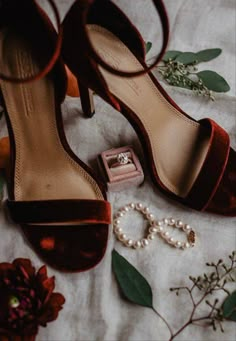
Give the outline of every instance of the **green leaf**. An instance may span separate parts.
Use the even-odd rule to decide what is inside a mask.
[[[114,249],[112,252],[112,267],[121,290],[123,294],[130,302],[146,307],[153,308],[153,299],[152,290],[149,284],[145,278],[138,272],[134,266],[133,266],[123,257]]]
[[[197,52],[199,53],[187,52],[179,53],[175,60],[186,65],[195,63],[206,62],[211,60],[215,58],[221,54],[222,50],[218,48],[214,48],[216,49],[208,49]]]
[[[222,52],[222,50],[218,48],[213,48],[215,49],[208,49],[200,51],[197,53],[196,54],[196,58],[198,63],[203,62],[207,62],[219,56]]]
[[[174,60],[177,56],[181,54],[183,52],[172,50],[171,51],[167,51],[164,55],[162,60],[166,62],[170,61],[169,60],[169,59]]]
[[[191,52],[184,52],[180,54],[179,54],[175,60],[176,61],[177,61],[181,63],[186,65],[191,64],[192,64],[197,61],[197,55],[195,53]]]
[[[148,41],[147,43],[146,41],[146,54],[151,50],[152,46],[152,42]]]
[[[222,306],[223,310],[223,314],[224,318],[225,318],[229,320],[236,321],[236,291],[234,291],[231,295],[227,296],[227,297],[224,302]]]
[[[230,87],[224,78],[217,73],[212,71],[206,70],[207,71],[202,71],[195,74],[202,80],[202,81],[205,86],[210,90],[212,90],[216,92],[226,92],[230,90]]]

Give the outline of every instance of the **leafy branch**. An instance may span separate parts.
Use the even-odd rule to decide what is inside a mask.
[[[166,319],[153,306],[153,296],[151,287],[147,281],[127,260],[113,249],[112,258],[112,264],[114,273],[122,293],[127,300],[136,304],[146,307],[151,308],[155,313],[164,322],[170,333],[170,341],[174,340],[176,336],[189,326],[195,324],[203,326],[202,321],[207,326],[212,326],[215,331],[219,325],[221,331],[224,333],[223,322],[227,320],[236,321],[236,291],[231,293],[228,288],[230,283],[236,282],[236,253],[235,251],[229,256],[229,260],[226,264],[221,259],[216,263],[206,263],[207,266],[213,270],[208,274],[205,273],[201,276],[196,277],[188,276],[191,282],[191,286],[182,286],[169,289],[178,295],[182,292],[186,292],[189,296],[192,306],[192,310],[186,322],[175,332]],[[220,292],[227,294],[222,304],[217,297],[212,302],[209,298],[212,294]],[[197,312],[200,305],[205,302],[210,310],[202,316],[197,316]],[[199,299],[199,293],[201,294]]]
[[[224,78],[214,71],[207,70],[198,72],[198,63],[207,62],[219,56],[222,52],[222,49],[217,48],[200,51],[196,53],[191,52],[169,51],[165,54],[161,63],[157,67],[158,72],[162,75],[163,79],[170,85],[184,88],[192,91],[198,95],[205,96],[213,100],[214,100],[213,92],[229,92],[230,87]],[[146,53],[148,53],[152,47],[152,42],[146,42]]]

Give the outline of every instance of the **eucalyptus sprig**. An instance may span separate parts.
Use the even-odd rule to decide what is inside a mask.
[[[222,52],[222,49],[217,48],[200,51],[196,53],[190,52],[183,52],[174,50],[166,52],[161,63],[157,67],[158,72],[162,75],[163,79],[170,85],[180,87],[191,90],[198,95],[205,96],[213,100],[215,99],[213,93],[214,92],[228,92],[231,88],[224,78],[214,71],[206,70],[198,72],[198,63],[207,62],[219,56]],[[152,42],[146,42],[146,53],[148,53],[152,47]]]
[[[223,324],[226,320],[236,322],[236,291],[230,292],[230,283],[236,283],[236,250],[229,255],[227,263],[220,259],[217,263],[206,263],[206,267],[213,268],[209,274],[204,273],[203,275],[196,277],[189,276],[189,280],[191,281],[191,285],[172,288],[169,289],[178,295],[182,292],[186,292],[188,295],[192,304],[192,310],[186,322],[175,331],[172,328],[166,319],[153,307],[153,295],[151,287],[145,278],[123,257],[113,249],[112,256],[112,264],[114,273],[122,293],[127,300],[133,303],[150,308],[162,319],[170,333],[169,341],[171,341],[185,329],[190,325],[205,322],[205,326],[212,326],[215,331],[219,325],[221,331],[224,332]],[[201,316],[197,315],[199,306],[205,304],[206,308],[206,312]],[[223,301],[216,297],[212,298],[213,294],[216,294],[220,292],[224,294],[225,297]]]

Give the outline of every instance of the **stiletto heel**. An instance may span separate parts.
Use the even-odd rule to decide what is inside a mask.
[[[95,109],[93,95],[93,91],[87,87],[83,85],[79,79],[77,79],[80,95],[81,103],[83,112],[87,117],[92,118],[95,113]]]
[[[64,60],[75,76],[125,116],[133,126],[141,140],[154,184],[160,190],[171,198],[196,210],[213,212],[227,216],[236,216],[236,153],[230,146],[229,135],[218,125],[212,120],[207,118],[199,121],[193,119],[179,108],[168,95],[150,71],[161,60],[167,45],[169,33],[168,17],[162,0],[152,0],[159,14],[162,23],[163,43],[161,51],[152,65],[148,67],[145,62],[145,44],[139,32],[120,9],[109,0],[93,1],[76,0],[65,17],[63,24],[64,31],[62,52]]]

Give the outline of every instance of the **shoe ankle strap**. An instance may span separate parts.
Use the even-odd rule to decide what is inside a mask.
[[[81,6],[83,10],[82,18],[83,22],[82,28],[84,32],[83,32],[85,39],[86,47],[89,53],[89,56],[97,63],[105,69],[111,73],[123,77],[130,77],[139,76],[147,73],[153,69],[159,63],[163,56],[166,50],[168,44],[169,38],[169,22],[168,17],[165,6],[162,0],[152,0],[161,20],[163,41],[161,49],[158,55],[153,63],[149,66],[142,68],[144,69],[131,72],[123,71],[115,69],[104,61],[95,50],[92,45],[89,38],[88,33],[86,29],[87,17],[91,6],[97,1],[99,1],[100,6],[102,6],[102,2],[109,0],[92,0],[88,1],[82,1]],[[80,1],[82,0],[75,0]]]
[[[20,78],[18,77],[13,77],[8,75],[4,75],[4,74],[0,72],[0,79],[2,80],[11,82],[16,83],[25,83],[40,79],[50,72],[60,56],[62,43],[62,29],[59,12],[55,3],[54,0],[47,0],[51,7],[53,11],[56,21],[57,28],[58,30],[58,34],[56,42],[54,51],[48,62],[46,64],[39,72],[34,75]],[[4,10],[4,5],[7,9],[8,7],[9,12],[16,10],[14,7],[14,4],[19,2],[19,0],[14,0],[9,2],[7,1],[0,4],[2,6],[1,10]],[[34,3],[34,5],[39,13],[39,15],[43,15],[44,14],[41,9],[35,2],[35,0],[24,0],[30,4],[30,3]],[[22,0],[20,6],[22,6]]]

